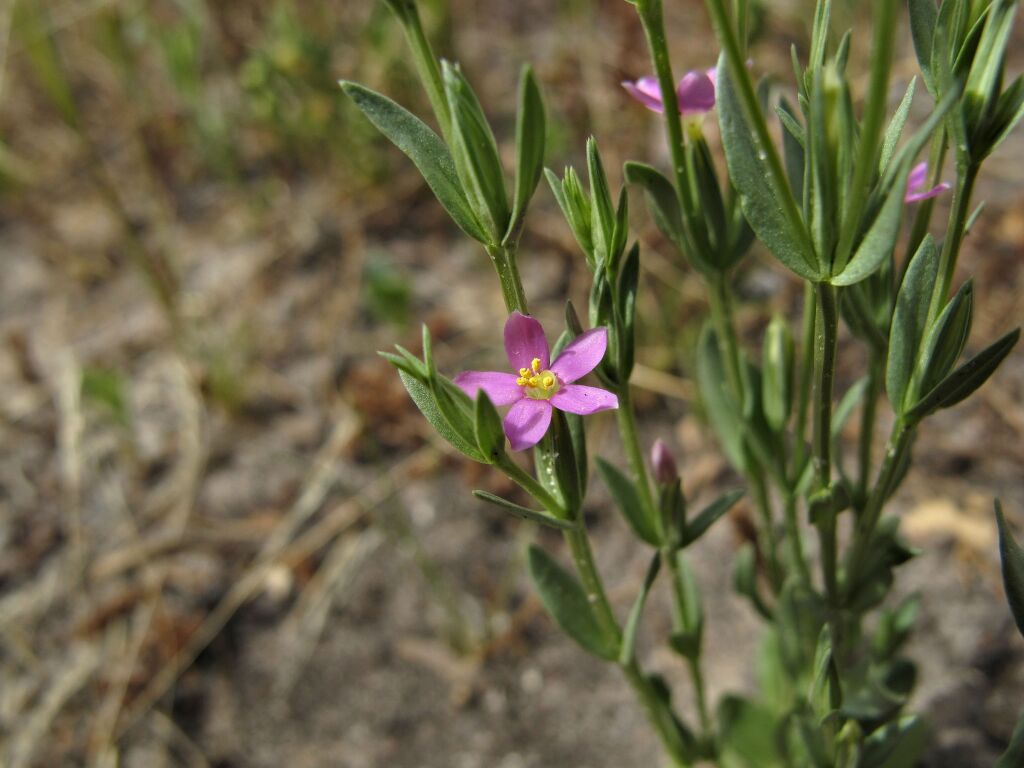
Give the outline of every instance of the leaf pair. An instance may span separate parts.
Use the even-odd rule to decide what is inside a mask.
[[[510,207],[496,141],[477,98],[459,68],[446,62],[443,68],[444,91],[452,122],[450,148],[421,120],[390,99],[359,84],[342,80],[341,87],[368,119],[390,140],[413,161],[437,198],[456,224],[469,236],[490,248],[508,246],[518,239],[529,202],[536,188],[543,166],[546,126],[543,102],[532,71],[526,66],[520,79],[516,137],[517,162],[512,202]]]

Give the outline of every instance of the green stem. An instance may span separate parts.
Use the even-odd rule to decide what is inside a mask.
[[[691,208],[687,213],[692,214],[692,204],[686,177],[686,161],[682,126],[675,86],[665,33],[661,0],[638,0],[637,5],[638,12],[647,40],[662,97],[663,113],[677,188],[684,206]]]
[[[931,325],[941,312],[948,298],[956,268],[963,239],[973,190],[980,168],[980,164],[969,164],[959,176],[952,204],[952,213],[940,257],[938,276],[930,302],[927,327]]]
[[[516,260],[516,249],[515,245],[489,247],[487,251],[492,260],[498,275],[506,308],[510,315],[514,310],[524,314],[528,314],[527,302]]]
[[[400,21],[413,54],[414,64],[422,84],[426,91],[443,136],[447,144],[451,145],[451,115],[444,88],[440,67],[427,38],[414,0],[386,0]]]
[[[913,441],[914,429],[899,419],[894,425],[886,448],[885,455],[878,477],[864,508],[858,517],[854,530],[853,541],[848,559],[846,585],[848,593],[857,588],[863,565],[873,534],[878,523],[885,503],[892,491],[894,483]]]
[[[799,524],[797,498],[793,492],[786,492],[784,496],[784,510],[787,540],[789,547],[791,566],[797,573],[802,581],[807,584],[811,584],[812,579],[810,570],[804,550],[802,537]]]
[[[878,401],[880,397],[884,375],[884,354],[872,345],[870,353],[867,390],[865,394],[865,400],[861,416],[861,425],[858,444],[859,476],[857,499],[858,506],[864,503],[867,497],[871,470],[871,458]]]
[[[805,241],[805,253],[813,253],[814,249],[799,209],[792,196],[784,168],[774,143],[745,63],[745,58],[723,0],[705,0],[705,4],[713,20],[716,31],[727,60],[730,76],[734,80],[745,117],[754,130],[759,150],[764,154],[769,176],[767,180],[793,231],[801,234]],[[815,269],[817,265],[808,265]]]
[[[832,408],[838,333],[838,294],[836,288],[826,283],[819,283],[816,287],[818,302],[818,320],[815,337],[814,427],[813,432],[814,463],[819,492],[830,488],[832,472],[831,439]],[[840,598],[838,584],[838,551],[836,513],[830,509],[816,524],[819,532],[823,577],[829,608],[829,622],[837,657],[841,656],[842,621],[839,615]]]
[[[842,236],[837,252],[833,273],[837,273],[845,267],[852,252],[856,236],[861,230],[860,222],[867,199],[870,179],[877,169],[887,100],[889,79],[894,49],[894,41],[901,4],[890,0],[876,0],[874,15],[874,44],[872,49],[870,83],[859,142],[859,153],[855,167],[850,199],[842,218]]]
[[[673,600],[671,606],[673,629],[678,632],[685,632],[689,630],[685,618],[687,596],[683,590],[680,575],[678,558],[682,556],[682,552],[674,552],[669,548],[664,548],[661,554],[662,562],[666,564],[670,572],[673,592]],[[712,725],[707,704],[704,676],[700,665],[699,656],[687,655],[686,660],[694,687],[694,695],[703,739],[708,742],[712,737]]]
[[[564,531],[564,537],[570,549],[573,561],[589,603],[602,630],[617,646],[621,640],[621,631],[610,604],[600,575],[595,564],[589,538],[581,517],[579,517],[572,528]]]
[[[818,321],[815,334],[814,365],[814,417],[813,444],[815,469],[820,489],[829,488],[832,473],[831,436],[832,409],[838,336],[838,293],[836,288],[826,283],[818,283],[816,287],[818,302]]]
[[[644,708],[649,720],[657,732],[664,747],[672,761],[673,768],[684,768],[692,763],[686,757],[687,749],[682,739],[671,712],[649,676],[644,673],[634,658],[622,666],[623,672]]]
[[[637,430],[634,406],[632,402],[630,389],[628,383],[619,387],[617,393],[619,400],[619,406],[616,413],[620,435],[626,452],[628,463],[645,508],[654,518],[660,520],[651,490],[649,477]]]
[[[803,326],[801,345],[799,383],[798,397],[796,413],[795,438],[793,470],[795,476],[790,479],[794,487],[799,481],[806,455],[806,431],[812,384],[816,319],[816,298],[813,284],[807,282],[804,289]]]

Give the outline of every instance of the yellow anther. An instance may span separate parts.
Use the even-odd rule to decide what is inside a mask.
[[[520,378],[517,378],[516,382],[518,386],[526,386],[528,383],[528,379],[522,376],[518,377]]]
[[[519,372],[521,377],[529,377],[531,374],[530,369],[526,368],[521,368]]]
[[[534,358],[532,361],[531,366],[534,373],[539,373],[541,369],[541,362],[539,358]]]

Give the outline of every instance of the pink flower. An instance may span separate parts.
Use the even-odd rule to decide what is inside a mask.
[[[504,329],[504,340],[507,356],[515,373],[492,371],[467,371],[456,376],[453,382],[474,399],[479,390],[484,390],[495,406],[512,406],[502,424],[513,451],[520,451],[535,445],[547,432],[554,408],[573,414],[585,415],[619,407],[616,395],[600,388],[578,385],[574,383],[594,369],[604,356],[607,346],[607,330],[602,327],[591,329],[569,343],[553,363],[549,363],[550,352],[541,324],[531,317],[515,312],[509,316]]]
[[[712,68],[704,72],[696,71],[687,72],[677,85],[677,96],[680,114],[687,116],[702,115],[713,109],[716,103],[716,70]],[[625,81],[621,84],[631,96],[649,109],[659,113],[665,111],[660,87],[655,77],[646,76],[634,81]]]
[[[908,183],[904,201],[909,204],[933,198],[947,191],[951,188],[950,184],[943,182],[931,189],[926,191],[927,178],[929,165],[926,160],[913,168],[908,178]]]

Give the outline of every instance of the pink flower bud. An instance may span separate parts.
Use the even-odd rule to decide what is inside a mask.
[[[653,469],[654,476],[658,484],[663,485],[667,485],[676,482],[679,476],[677,466],[674,458],[665,444],[661,439],[657,439],[652,447],[651,454],[651,462]]]

